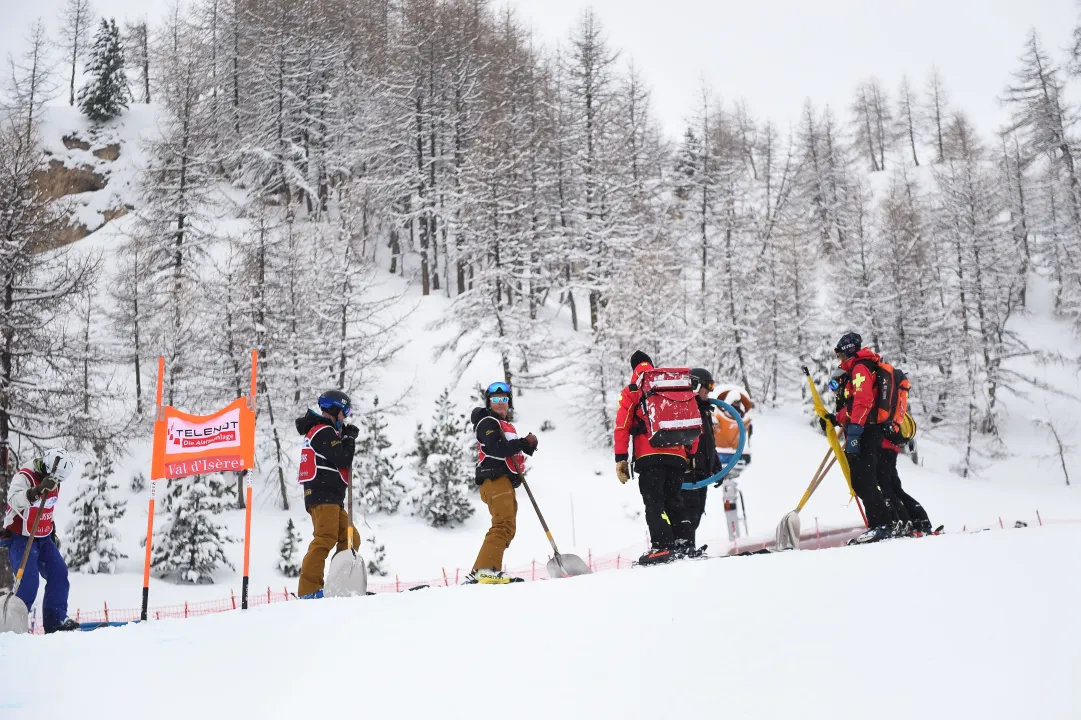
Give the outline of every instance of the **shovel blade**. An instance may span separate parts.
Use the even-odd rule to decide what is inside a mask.
[[[591,574],[593,572],[586,563],[578,556],[571,554],[562,554],[552,558],[547,564],[547,569],[550,576],[555,579]],[[560,566],[560,560],[562,564],[562,569]]]
[[[342,597],[365,596],[367,583],[366,570],[366,565],[363,557],[353,551],[347,550],[335,554],[331,561],[324,589],[324,597]]]
[[[9,632],[23,635],[29,631],[29,614],[26,605],[20,598],[9,592],[4,591],[0,593],[0,632]]]
[[[780,551],[784,550],[799,549],[800,537],[800,519],[797,511],[791,511],[784,516],[778,525],[775,538],[775,550]]]

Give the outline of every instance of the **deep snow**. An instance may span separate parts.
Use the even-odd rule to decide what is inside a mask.
[[[176,718],[207,717],[291,718],[340,716],[474,718],[656,718],[660,717],[807,718],[1073,718],[1081,706],[1081,613],[1081,576],[1069,571],[1081,549],[1081,527],[1044,527],[889,542],[871,546],[717,559],[505,587],[455,587],[376,597],[287,603],[251,611],[54,636],[0,636],[0,665],[28,671],[4,674],[0,714],[13,718]]]

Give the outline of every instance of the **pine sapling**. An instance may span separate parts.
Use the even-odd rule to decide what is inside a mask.
[[[283,539],[280,548],[280,556],[278,564],[279,570],[287,577],[294,578],[299,576],[301,569],[301,561],[299,557],[302,540],[291,517],[287,522]]]

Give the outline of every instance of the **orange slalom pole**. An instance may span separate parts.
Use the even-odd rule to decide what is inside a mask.
[[[159,420],[162,406],[163,394],[164,362],[164,356],[159,356],[158,365],[158,376],[156,394],[156,406],[158,410],[158,418]]]
[[[252,502],[252,489],[251,474],[255,468],[247,470],[245,481],[245,519],[244,552],[241,609],[245,611],[248,607],[250,573],[251,524]],[[258,350],[254,348],[251,352],[251,373],[249,403],[249,407],[254,414],[256,408],[257,386]]]
[[[142,622],[147,620],[149,588],[152,548],[155,502],[156,481],[151,480],[151,496],[148,503],[148,511],[147,530],[143,581],[141,618]]]
[[[241,610],[248,610],[250,552],[251,542],[252,485],[250,475],[252,470],[249,470],[246,478],[245,497],[245,518],[244,551]]]
[[[148,617],[149,584],[151,563],[156,487],[156,482],[152,471],[150,481],[151,491],[148,503],[147,533],[145,548],[143,583],[142,594],[141,621],[146,621]],[[162,419],[162,410],[164,371],[165,362],[163,356],[159,356],[156,395],[156,422]]]
[[[258,350],[254,348],[251,352],[251,378],[249,400],[249,404],[252,411],[254,412],[256,408],[257,384]]]

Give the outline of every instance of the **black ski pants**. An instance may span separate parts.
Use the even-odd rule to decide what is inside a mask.
[[[924,526],[929,523],[929,518],[922,505],[903,490],[897,469],[897,465],[899,453],[888,449],[883,449],[878,462],[878,471],[879,485],[884,489],[888,488],[891,504],[895,505],[896,511],[899,519],[904,522],[912,521],[916,526]]]
[[[846,453],[851,473],[852,488],[863,503],[869,527],[873,528],[890,524],[897,519],[892,504],[880,485],[878,473],[879,459],[883,453],[882,446],[883,436],[881,427],[874,425],[867,425],[864,430],[860,444],[860,452],[856,454]]]
[[[651,544],[654,548],[672,548],[677,540],[684,540],[689,543],[693,541],[693,531],[685,511],[681,487],[686,470],[685,468],[658,465],[639,469],[639,485],[644,503],[646,520],[650,534]]]
[[[708,486],[694,490],[681,490],[682,497],[686,518],[690,525],[691,536],[690,539],[693,545],[696,542],[695,537],[703,515],[706,503]],[[687,480],[691,481],[697,479],[687,475]]]

